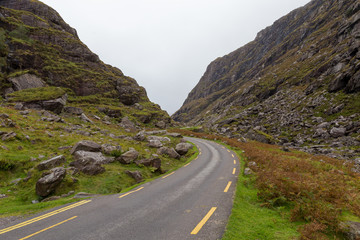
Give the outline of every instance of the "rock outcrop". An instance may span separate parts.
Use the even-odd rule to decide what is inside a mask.
[[[66,170],[65,169],[61,167],[57,167],[57,168],[52,169],[50,173],[39,179],[36,184],[36,194],[42,197],[45,197],[49,195],[54,191],[55,191],[64,178],[66,174]]]
[[[339,0],[313,0],[303,7],[295,10],[278,20],[271,26],[258,33],[255,40],[227,55],[217,59],[211,63],[197,85],[189,94],[182,107],[173,115],[173,119],[191,125],[204,126],[207,130],[243,141],[243,137],[269,143],[275,143],[300,148],[309,152],[327,154],[334,157],[351,158],[359,156],[360,134],[359,124],[360,120],[360,10],[358,1],[354,0],[347,1]],[[342,148],[355,146],[355,151]],[[326,146],[312,148],[319,145]]]

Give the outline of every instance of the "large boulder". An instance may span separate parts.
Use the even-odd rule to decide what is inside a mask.
[[[172,158],[179,159],[180,157],[180,155],[176,152],[174,148],[164,147],[162,147],[157,150],[157,154],[162,155],[167,155]]]
[[[173,137],[180,138],[182,138],[182,135],[179,133],[167,133],[166,135]]]
[[[330,135],[335,138],[341,137],[345,136],[346,132],[346,128],[341,127],[337,128],[335,127],[330,130]]]
[[[144,141],[146,139],[145,135],[143,131],[142,131],[138,133],[133,137],[134,140],[139,141]]]
[[[64,112],[67,113],[74,115],[81,115],[83,112],[84,111],[80,108],[74,107],[64,107]]]
[[[139,154],[136,150],[132,150],[128,151],[123,154],[119,157],[117,159],[120,163],[127,164],[129,164],[136,160],[138,158]]]
[[[101,152],[101,145],[98,144],[94,142],[86,140],[84,140],[79,142],[72,148],[71,153],[72,154],[73,154],[77,151],[84,150],[82,151],[95,152]]]
[[[111,158],[108,158],[104,156],[101,152],[90,152],[81,150],[74,153],[74,158],[76,161],[81,160],[88,159],[92,159],[90,160],[100,164],[106,164],[111,162]]]
[[[135,162],[138,166],[142,166],[153,167],[155,171],[157,171],[161,172],[161,159],[157,156],[159,155],[153,154],[150,158],[146,159],[144,159],[136,161]]]
[[[127,174],[134,179],[135,179],[136,182],[139,183],[143,181],[143,178],[140,172],[141,171],[130,171],[126,170],[125,173]]]
[[[76,168],[85,174],[90,175],[96,175],[105,172],[105,168],[101,165],[101,160],[96,158],[92,156],[85,156],[84,151],[77,151],[74,156],[76,160],[70,163],[70,167],[71,166]]]
[[[175,148],[176,152],[180,154],[181,155],[185,155],[189,150],[193,148],[193,145],[189,143],[180,143],[178,144],[177,144]]]
[[[126,129],[131,132],[132,132],[136,131],[136,127],[134,123],[131,121],[130,121],[128,117],[124,117],[121,121],[121,123],[119,125],[125,129]]]
[[[347,222],[345,222],[341,223],[341,226],[344,233],[345,233],[346,239],[351,240],[359,240],[360,238],[360,224],[359,222],[355,222],[349,221]]]
[[[66,170],[62,167],[59,167],[52,169],[50,174],[46,175],[38,180],[36,184],[36,194],[42,197],[45,197],[49,195],[54,191],[55,191],[64,178],[66,174]]]
[[[152,136],[148,136],[147,139],[148,141],[153,140],[159,140],[161,142],[171,142],[170,138],[166,137],[151,135]]]
[[[57,114],[59,114],[61,113],[63,109],[66,104],[67,100],[67,94],[66,94],[62,96],[62,97],[50,100],[44,101],[43,100],[42,105],[43,109],[51,111]]]
[[[109,155],[116,151],[120,152],[122,151],[121,146],[115,146],[108,144],[104,144],[102,145],[101,146],[101,151],[105,154]]]
[[[37,168],[39,171],[46,170],[53,168],[62,164],[66,161],[65,157],[62,155],[60,155],[53,158],[43,161],[37,165]]]
[[[18,91],[26,89],[33,88],[45,87],[46,85],[46,84],[43,80],[36,76],[31,74],[25,74],[17,77],[11,78],[8,80],[12,83],[14,91]]]
[[[162,141],[156,140],[149,140],[149,142],[148,146],[154,148],[159,148],[163,146],[164,145],[160,142]]]

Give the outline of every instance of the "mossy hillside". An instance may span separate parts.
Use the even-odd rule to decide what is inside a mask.
[[[358,63],[354,56],[343,62],[349,62],[339,73],[335,74],[330,70],[339,62],[339,56],[345,56],[350,50],[352,39],[347,33],[338,42],[339,22],[345,22],[349,19],[340,13],[351,8],[352,0],[341,6],[326,2],[314,1],[303,8],[298,9],[274,23],[274,25],[262,31],[254,41],[227,55],[212,62],[197,86],[193,89],[184,105],[173,118],[193,124],[198,124],[205,115],[216,114],[220,112],[218,106],[225,106],[229,105],[241,107],[257,102],[258,103],[280,90],[292,88],[297,86],[309,91],[310,95],[314,93],[328,88],[339,74],[348,72]],[[215,102],[207,101],[209,96],[217,93],[221,94]],[[249,88],[249,82],[253,84],[244,95],[245,84]],[[201,108],[197,108],[199,100],[203,103]],[[311,15],[312,10],[318,13]],[[318,9],[320,5],[323,9]]]
[[[17,214],[23,214],[29,211],[37,211],[45,207],[54,206],[54,203],[41,203],[37,208],[30,202],[39,198],[35,193],[35,183],[43,173],[34,168],[42,161],[58,155],[63,155],[66,159],[64,166],[68,167],[73,160],[70,149],[76,142],[83,140],[90,140],[102,144],[121,145],[122,151],[112,154],[116,156],[133,148],[140,153],[139,159],[147,158],[156,153],[156,149],[149,148],[146,143],[122,138],[114,138],[114,136],[134,136],[135,133],[130,133],[120,127],[115,120],[109,124],[93,118],[93,124],[82,122],[79,117],[68,115],[61,115],[65,123],[42,121],[41,111],[30,110],[29,115],[23,115],[10,107],[0,107],[1,113],[9,114],[9,119],[15,123],[15,127],[1,126],[0,131],[8,132],[13,131],[18,135],[9,141],[1,141],[0,173],[0,194],[5,194],[9,197],[0,200],[0,216],[7,216]],[[90,176],[80,173],[73,175],[68,171],[64,180],[53,195],[61,195],[70,191],[81,192],[87,192],[97,194],[109,194],[118,193],[136,184],[135,180],[126,174],[125,170],[140,171],[145,180],[156,177],[161,174],[148,167],[139,167],[135,164],[123,165],[118,162],[105,165],[106,171],[98,176]],[[161,155],[162,168],[164,172],[173,170],[184,164],[195,151],[195,149],[179,160],[169,158]],[[97,109],[95,105],[85,109],[85,114],[91,117],[93,113]],[[165,146],[174,147],[181,139],[170,137],[172,143],[166,143]],[[12,182],[17,179],[23,179],[31,175],[29,180],[23,180]],[[63,204],[65,200],[60,200],[58,204]],[[72,201],[69,197],[67,201]]]
[[[52,99],[60,98],[66,94],[66,91],[61,88],[57,87],[40,87],[42,88],[23,89],[25,90],[17,91],[12,93],[7,96],[10,102],[27,102],[44,101]]]
[[[63,31],[59,25],[55,27],[53,22],[28,11],[17,10],[1,7],[0,11],[5,17],[0,27],[2,30],[2,39],[6,40],[4,46],[12,51],[11,57],[6,59],[3,78],[6,80],[15,72],[24,71],[32,71],[50,85],[68,88],[72,89],[77,96],[84,96],[98,94],[106,95],[111,98],[119,98],[119,93],[113,89],[125,87],[129,87],[133,90],[128,94],[136,96],[139,100],[149,101],[143,88],[138,86],[135,80],[126,76],[118,69],[105,64],[80,41],[78,37],[67,31]]]

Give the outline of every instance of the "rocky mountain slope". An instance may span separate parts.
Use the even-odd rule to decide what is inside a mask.
[[[360,153],[360,3],[356,0],[313,0],[305,6],[295,10],[278,20],[271,26],[259,32],[255,40],[231,53],[212,62],[197,85],[189,94],[182,107],[173,115],[173,119],[191,125],[200,125],[210,130],[227,136],[244,140],[243,137],[264,142],[276,143],[305,150],[314,153],[321,153],[343,158],[358,158]]]
[[[168,122],[169,118],[165,112],[161,111],[159,106],[150,103],[144,88],[139,86],[135,80],[126,76],[118,69],[102,62],[97,55],[90,51],[88,47],[80,41],[76,31],[67,24],[55,10],[39,1],[27,0],[8,0],[0,2],[0,93],[3,97],[14,91],[37,87],[54,86],[63,88],[69,96],[69,101],[75,102],[112,103],[117,106],[133,106],[138,102],[146,112],[137,116],[139,121],[148,123],[163,120]],[[72,95],[81,98],[71,99]]]
[[[185,143],[180,134],[172,134],[160,129],[146,130],[148,128],[165,128],[171,125],[171,117],[157,105],[149,101],[144,88],[140,87],[135,80],[124,75],[119,69],[105,64],[80,41],[75,30],[65,23],[56,11],[39,1],[33,0],[0,0],[0,7],[0,225],[3,216],[27,214],[48,207],[73,201],[72,197],[87,197],[91,194],[102,194],[117,193],[142,181],[152,178],[183,165],[195,151],[190,143]],[[75,194],[83,191],[90,194]],[[58,201],[49,203],[52,199]]]

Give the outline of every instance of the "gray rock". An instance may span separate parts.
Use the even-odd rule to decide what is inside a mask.
[[[75,152],[80,150],[92,152],[101,152],[101,145],[98,144],[94,142],[86,140],[84,140],[79,142],[72,148],[71,153],[72,154],[76,153]]]
[[[139,154],[136,150],[130,150],[126,152],[116,159],[117,160],[121,163],[125,164],[129,164],[136,160],[138,158]]]
[[[30,114],[30,111],[29,110],[23,110],[25,111],[21,111],[18,113],[22,115],[26,115]]]
[[[149,142],[148,146],[154,148],[159,148],[163,146],[164,145],[160,142],[162,141],[156,140],[149,140]]]
[[[17,185],[22,179],[23,178],[18,178],[13,180],[9,183]]]
[[[166,135],[177,138],[182,138],[182,135],[179,133],[167,133]]]
[[[7,133],[2,136],[2,141],[9,141],[14,139],[17,135],[15,132],[9,132],[11,133]]]
[[[51,170],[51,173],[39,179],[36,184],[36,194],[42,197],[45,197],[49,195],[54,191],[55,191],[64,178],[66,174],[66,170],[62,167],[58,167]]]
[[[316,128],[324,128],[325,129],[329,127],[330,125],[330,123],[328,122],[324,122],[316,126]]]
[[[75,115],[79,115],[83,114],[83,110],[81,108],[73,107],[64,107],[64,112],[67,113]]]
[[[150,158],[146,159],[144,159],[136,161],[135,162],[138,166],[142,166],[153,167],[155,171],[157,171],[161,172],[161,159],[157,156],[159,155],[153,154]]]
[[[105,169],[98,160],[92,157],[82,157],[83,155],[84,154],[80,153],[76,155],[79,157],[78,160],[76,160],[70,163],[70,166],[77,168],[77,169],[85,174],[90,175],[96,175],[105,172]],[[77,154],[79,152],[78,150]]]
[[[51,111],[57,114],[59,114],[61,113],[63,109],[66,104],[67,100],[67,94],[66,94],[61,97],[56,99],[44,101],[43,100],[42,105],[41,103],[43,109]]]
[[[5,194],[0,194],[0,199],[5,198],[7,198],[7,195]]]
[[[130,171],[126,170],[125,173],[127,174],[134,179],[135,179],[136,182],[139,183],[143,181],[143,178],[140,172],[141,171]]]
[[[129,129],[131,131],[136,131],[136,127],[134,123],[131,121],[130,121],[128,117],[124,117],[121,121],[120,126],[126,129]]]
[[[175,148],[176,152],[180,154],[180,155],[184,155],[187,154],[188,151],[193,148],[193,145],[189,143],[181,143],[177,144]]]
[[[62,194],[61,197],[61,198],[65,198],[70,196],[76,192],[74,191],[70,191],[66,194]]]
[[[156,122],[155,125],[155,126],[159,128],[164,129],[166,128],[166,123],[163,121],[158,121],[160,122]]]
[[[31,202],[32,204],[36,204],[40,202],[37,200],[32,200]]]
[[[93,123],[93,121],[87,117],[83,112],[80,116],[80,119],[85,122]]]
[[[23,110],[24,107],[22,103],[16,103],[14,107],[15,110]]]
[[[105,154],[109,155],[113,152],[116,151],[120,151],[118,152],[122,151],[121,146],[115,146],[108,144],[104,144],[102,145],[101,146],[101,151]]]
[[[162,155],[167,155],[172,158],[179,159],[180,159],[180,155],[176,152],[174,148],[164,147],[162,147],[157,150],[157,154]]]
[[[37,168],[39,171],[46,170],[53,168],[60,165],[61,164],[65,163],[66,160],[64,156],[62,155],[60,155],[53,158],[49,159],[45,161],[43,161],[37,165]]]
[[[330,135],[335,138],[336,138],[340,137],[345,136],[346,132],[346,128],[341,127],[339,128],[334,127],[334,129],[333,127],[330,131]]]
[[[13,85],[13,89],[16,91],[32,88],[45,87],[46,85],[46,83],[41,79],[34,75],[30,74],[25,74],[17,77],[11,78],[9,80],[12,84]]]
[[[168,137],[164,137],[151,135],[152,136],[148,136],[147,139],[148,141],[153,140],[159,140],[161,142],[171,142],[171,141]]]
[[[138,133],[134,136],[134,140],[139,141],[144,141],[146,139],[145,135],[143,131],[142,131]]]
[[[96,196],[96,194],[93,194],[84,192],[80,192],[78,193],[73,197],[74,199],[83,198],[87,198],[89,197]]]
[[[107,160],[107,158],[100,152],[92,152],[80,150],[81,151],[76,151],[73,156],[74,156],[75,161],[88,161],[88,160],[96,163],[103,164],[108,163]]]
[[[244,171],[244,175],[246,175],[247,176],[252,174],[253,173],[251,169],[249,168],[245,168]]]
[[[351,240],[359,240],[360,238],[360,224],[359,222],[355,222],[349,221],[347,222],[341,223],[341,226],[346,236],[346,239]]]

